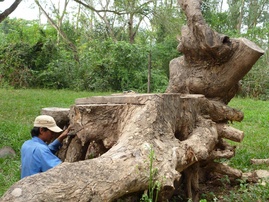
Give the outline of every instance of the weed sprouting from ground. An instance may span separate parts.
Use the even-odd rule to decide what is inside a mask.
[[[147,192],[143,194],[141,199],[139,200],[142,202],[157,202],[158,198],[158,195],[161,187],[161,183],[160,182],[156,180],[156,182],[154,179],[158,171],[156,168],[153,168],[153,164],[155,157],[154,151],[152,147],[150,147],[149,160],[149,184]]]

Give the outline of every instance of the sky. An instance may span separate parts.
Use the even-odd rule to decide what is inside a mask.
[[[8,16],[11,18],[22,18],[28,20],[33,20],[38,19],[38,15],[39,15],[37,6],[35,4],[33,0],[23,0],[16,9],[15,11]],[[0,0],[0,12],[2,12],[10,6],[14,1],[15,0],[4,0],[2,3]],[[60,0],[50,0],[53,2],[57,2]],[[226,2],[225,0],[224,7],[226,6]],[[70,4],[74,3],[75,2],[71,1]]]
[[[26,0],[23,0],[18,6],[14,12],[9,15],[9,17],[14,18],[14,17],[18,18],[22,18],[28,20],[38,19],[38,9],[30,9],[31,5],[30,1]],[[0,2],[0,11],[2,12],[8,8],[14,1],[15,0],[4,0],[4,2]]]
[[[27,20],[38,20],[39,18],[39,11],[38,7],[34,2],[33,0],[23,0],[18,6],[9,16],[11,18],[21,18]],[[0,0],[0,12],[2,12],[11,6],[12,4],[15,0],[4,0],[4,2],[1,2]],[[59,1],[61,2],[60,6],[63,6],[63,1],[59,0],[50,0],[49,2],[53,2],[57,6]],[[44,14],[42,15],[41,16],[41,23],[46,23],[47,21],[47,20]],[[70,1],[68,7],[70,8],[75,5],[77,5],[78,4],[73,1]],[[44,4],[41,5],[44,6]]]

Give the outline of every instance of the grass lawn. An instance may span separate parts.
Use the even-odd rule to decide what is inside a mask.
[[[267,165],[259,166],[255,166],[250,164],[250,159],[255,158],[269,158],[269,113],[269,101],[265,101],[249,99],[244,99],[234,98],[228,105],[232,107],[241,110],[244,114],[244,120],[240,123],[233,123],[233,127],[237,128],[244,131],[245,136],[242,142],[237,144],[237,152],[235,157],[231,159],[230,164],[244,171],[250,170],[263,169],[267,169],[269,170]]]
[[[60,90],[24,90],[0,89],[0,148],[4,146],[10,146],[16,151],[17,155],[13,158],[0,158],[0,197],[12,184],[20,179],[20,173],[19,169],[20,163],[20,148],[24,141],[30,138],[30,131],[33,125],[34,118],[39,115],[42,108],[47,107],[69,107],[74,104],[76,98],[87,97],[95,95],[107,95],[111,93],[101,93],[79,92]],[[255,158],[269,158],[269,140],[268,136],[269,122],[269,101],[264,101],[249,99],[234,98],[228,105],[234,108],[239,109],[244,112],[244,120],[240,123],[232,123],[233,127],[237,128],[245,132],[245,137],[242,143],[234,143],[237,147],[236,156],[227,162],[233,167],[240,169],[245,172],[260,169],[265,169],[269,170],[266,165],[255,166],[250,164],[250,159]],[[228,195],[221,197],[230,201],[264,201],[264,199],[269,199],[269,187],[267,184],[262,186],[258,185],[247,185],[242,183],[237,192],[229,192]],[[214,196],[214,193],[210,194]]]

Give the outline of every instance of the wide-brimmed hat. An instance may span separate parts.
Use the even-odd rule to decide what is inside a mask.
[[[52,117],[48,115],[41,115],[36,117],[34,123],[34,127],[42,127],[47,128],[52,131],[58,133],[63,131],[62,129],[58,127],[53,117]]]

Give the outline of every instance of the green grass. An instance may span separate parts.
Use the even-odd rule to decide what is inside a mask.
[[[0,159],[0,197],[14,183],[20,179],[20,148],[24,141],[30,138],[30,132],[35,117],[40,114],[41,109],[45,107],[69,107],[74,104],[76,98],[87,97],[95,95],[106,95],[111,93],[102,93],[78,92],[62,90],[24,90],[0,89],[0,148],[4,146],[10,146],[16,151],[17,155],[13,158],[6,158]],[[229,105],[234,108],[239,109],[244,112],[244,120],[240,123],[233,122],[232,126],[245,132],[245,139],[240,143],[234,143],[237,147],[235,157],[228,161],[231,166],[246,171],[250,171],[258,169],[268,169],[266,165],[256,166],[250,164],[250,158],[269,158],[269,140],[268,136],[269,126],[269,101],[264,101],[249,99],[234,98]],[[246,186],[243,182],[238,192],[232,192],[222,198],[230,198],[233,202],[232,198],[243,198],[256,199],[253,201],[258,201],[259,196],[269,197],[269,186],[255,185]]]
[[[263,165],[255,166],[250,164],[250,159],[255,158],[269,158],[268,148],[269,144],[269,101],[265,101],[249,99],[244,99],[234,98],[228,105],[234,108],[239,109],[244,112],[244,120],[240,123],[233,123],[232,126],[243,131],[245,136],[242,142],[236,144],[237,148],[235,157],[230,160],[230,164],[244,171],[249,171],[259,169],[267,169],[267,165]]]
[[[0,158],[0,196],[15,182],[20,179],[20,148],[24,141],[31,138],[30,131],[33,126],[33,122],[35,117],[40,114],[42,108],[49,107],[69,107],[74,104],[76,98],[87,97],[95,95],[106,95],[110,93],[100,93],[78,92],[63,90],[22,90],[4,89],[0,89],[0,149],[4,146],[10,146],[15,150],[17,155],[13,158]]]

